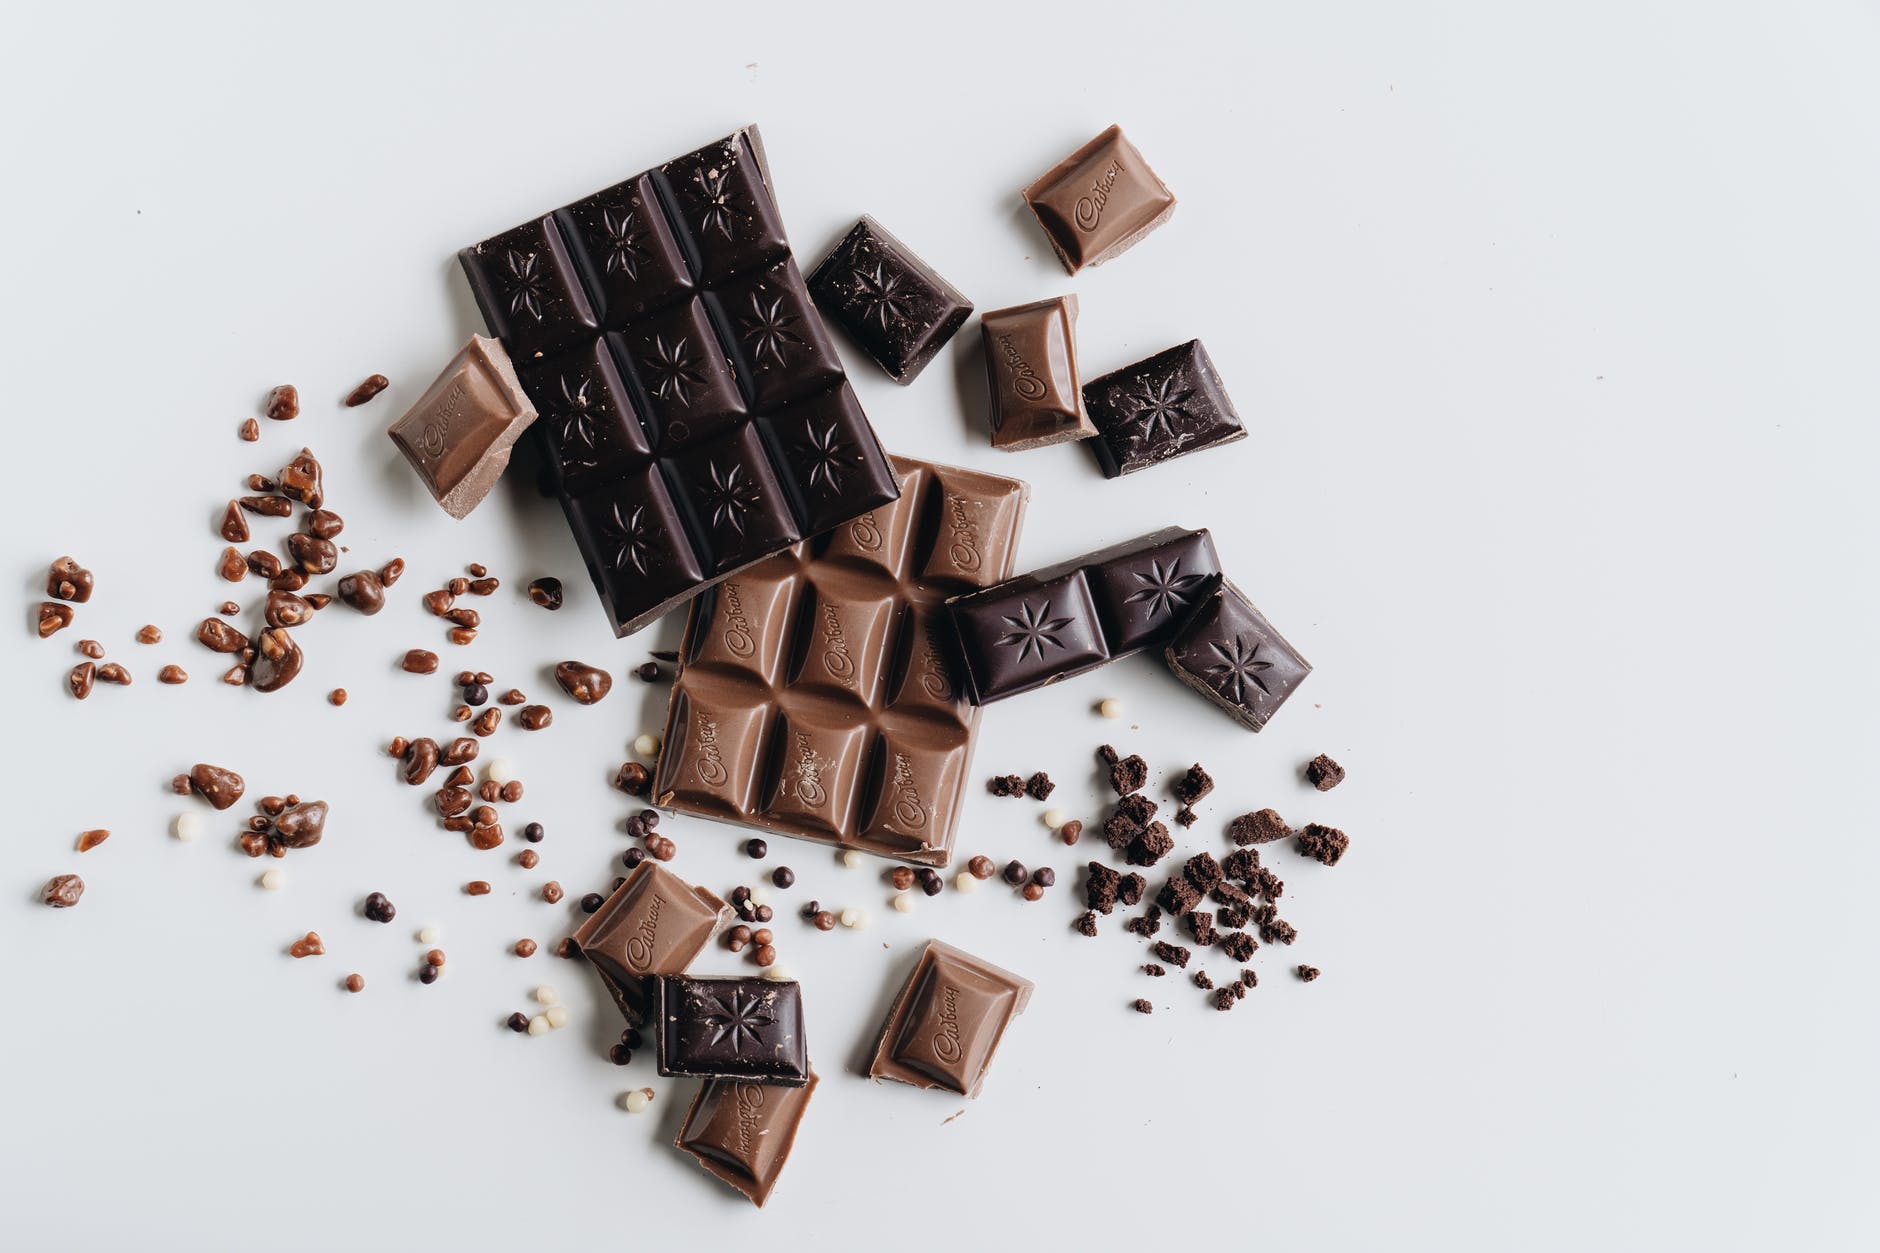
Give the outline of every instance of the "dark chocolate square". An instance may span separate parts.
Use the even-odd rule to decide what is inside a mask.
[[[768,187],[753,129],[668,162],[656,174],[686,241],[701,280],[710,286],[728,275],[777,259],[788,251],[788,242]]]
[[[707,444],[695,446],[665,462],[669,486],[692,515],[691,534],[704,540],[706,568],[711,575],[734,570],[791,542],[796,533],[794,519],[755,429],[746,423]]]
[[[813,272],[808,285],[818,304],[898,383],[910,383],[964,323],[974,308],[969,300],[869,216],[864,216]]]
[[[890,499],[896,490],[894,474],[847,382],[842,385],[791,404],[758,422],[774,452],[793,473],[788,484],[795,489],[795,507],[807,533],[823,531],[851,517],[855,498]]]
[[[1127,550],[1087,567],[1090,592],[1104,623],[1112,654],[1119,654],[1165,642],[1174,628],[1220,579],[1221,566],[1209,531],[1167,528],[1148,536]]]
[[[535,428],[551,477],[561,490],[577,494],[629,472],[645,461],[651,450],[626,386],[604,341],[595,338],[559,355],[528,364],[518,371],[525,389],[534,399],[539,416]]]
[[[835,348],[811,304],[809,293],[793,261],[787,257],[775,264],[728,281],[707,296],[707,304],[716,320],[739,382],[753,410],[768,411],[805,396],[826,391],[844,377]]]
[[[578,270],[551,214],[524,224],[460,252],[460,259],[487,323],[519,365],[594,334],[600,325],[579,278]]]
[[[1240,440],[1247,434],[1202,344],[1197,340],[1169,349],[1089,383],[1084,388],[1085,407],[1099,434],[1091,443],[1104,474],[1112,478],[1142,470],[1172,458]]]
[[[1227,582],[1199,606],[1166,650],[1166,660],[1179,678],[1251,730],[1259,731],[1312,670],[1310,664],[1285,640],[1235,586]]]
[[[738,421],[746,412],[729,364],[710,326],[702,301],[689,300],[636,322],[632,328],[610,336],[623,363],[635,378],[662,455],[710,437]]]
[[[618,622],[632,605],[682,592],[707,577],[685,535],[679,515],[655,464],[644,468],[580,497],[563,497],[564,508],[600,595]]]
[[[802,1086],[808,1083],[809,1069],[799,987],[795,982],[750,978],[697,979],[676,975],[658,979],[658,1068],[660,1075],[755,1081],[786,1086]]]
[[[613,328],[689,294],[695,287],[680,246],[657,200],[652,174],[646,172],[556,211],[565,236],[580,247],[589,288],[603,324]]]
[[[952,611],[969,673],[981,703],[992,692],[1002,697],[1026,691],[1103,660],[1108,655],[1083,570],[1074,569],[1046,581],[1012,580],[998,596],[979,595],[953,604]]]

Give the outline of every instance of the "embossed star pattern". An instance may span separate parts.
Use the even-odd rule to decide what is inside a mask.
[[[1136,397],[1137,407],[1130,417],[1140,426],[1142,438],[1151,437],[1159,429],[1173,438],[1178,434],[1178,427],[1186,424],[1192,419],[1183,406],[1194,394],[1192,389],[1177,392],[1174,378],[1167,377],[1154,384],[1144,382],[1142,394]]]
[[[1033,654],[1042,658],[1047,647],[1064,647],[1056,634],[1071,623],[1070,617],[1050,617],[1051,609],[1048,599],[1035,606],[1029,603],[1022,603],[1018,614],[1003,616],[1001,621],[1015,629],[998,637],[996,642],[1002,646],[1017,647],[1020,661]]]
[[[1152,559],[1150,572],[1132,571],[1133,577],[1145,586],[1128,596],[1125,603],[1148,603],[1148,613],[1152,616],[1173,612],[1176,608],[1188,604],[1193,590],[1206,581],[1204,575],[1181,575],[1181,558],[1175,558],[1165,568],[1158,559]]]
[[[833,492],[839,491],[847,446],[841,437],[838,426],[832,420],[819,427],[812,425],[799,445],[808,455],[807,477],[811,488]]]
[[[540,266],[540,256],[536,252],[522,253],[512,249],[505,254],[506,281],[509,288],[509,312],[512,317],[520,317],[525,313],[538,323],[542,318],[543,283],[545,279]]]
[[[704,380],[696,369],[686,337],[679,336],[669,343],[661,335],[655,334],[652,353],[644,362],[655,395],[662,399],[673,399],[684,405],[689,404],[689,388],[701,386]]]
[[[597,433],[594,420],[591,379],[583,379],[576,387],[567,375],[559,378],[559,388],[565,407],[561,415],[558,443],[563,464],[587,468],[597,465]]]
[[[730,184],[727,170],[713,168],[699,171],[693,178],[701,197],[699,229],[701,234],[716,230],[727,239],[732,238],[736,215],[734,204],[736,197],[735,188]]]
[[[760,293],[753,292],[750,301],[753,313],[740,319],[741,333],[754,362],[761,365],[767,356],[780,366],[785,363],[785,348],[805,342],[793,329],[801,319],[783,309],[781,296],[766,301]]]
[[[603,528],[602,536],[610,556],[611,569],[620,572],[629,568],[642,575],[646,574],[646,559],[653,533],[645,508],[639,505],[626,510],[619,501],[612,505],[610,519]]]
[[[607,274],[620,273],[630,280],[637,280],[639,263],[646,259],[647,254],[637,235],[637,221],[632,209],[603,209],[602,224],[608,247],[603,268]]]
[[[907,316],[905,295],[897,292],[901,275],[887,272],[882,264],[877,263],[871,272],[858,267],[851,275],[864,322],[873,317],[884,330],[893,322],[903,321]]]
[[[1270,690],[1261,674],[1273,667],[1271,662],[1262,660],[1259,655],[1264,643],[1256,641],[1249,644],[1247,637],[1236,635],[1227,645],[1211,644],[1210,648],[1222,660],[1209,666],[1206,672],[1213,680],[1216,686],[1236,704],[1245,704],[1249,687],[1263,695],[1270,695]]]
[[[734,464],[725,469],[713,464],[708,467],[708,479],[704,493],[714,528],[726,528],[738,535],[743,535],[744,519],[757,498],[755,485],[742,465]]]
[[[762,1029],[774,1024],[774,1015],[766,999],[734,989],[727,993],[710,998],[710,1006],[701,1017],[713,1032],[707,1043],[714,1046],[728,1040],[734,1054],[741,1055],[746,1044],[756,1049],[763,1044]]]

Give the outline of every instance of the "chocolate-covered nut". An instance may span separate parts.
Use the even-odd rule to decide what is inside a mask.
[[[284,518],[292,514],[292,502],[284,497],[268,495],[252,495],[239,498],[238,503],[245,510],[263,516]]]
[[[422,598],[422,603],[427,611],[436,616],[442,617],[452,608],[455,598],[448,590],[439,589],[426,593]]]
[[[475,734],[482,737],[486,737],[492,734],[497,728],[502,718],[502,708],[494,706],[485,709],[481,714],[477,716],[472,724],[472,729]]]
[[[131,678],[127,671],[120,665],[116,663],[106,663],[98,666],[95,677],[97,681],[116,685],[127,686],[131,684]]]
[[[468,588],[472,595],[487,596],[494,594],[500,587],[499,579],[492,577],[480,577],[472,580]]]
[[[627,794],[637,796],[645,795],[648,790],[650,782],[650,773],[644,765],[636,762],[625,762],[618,770],[615,781],[615,786]],[[525,707],[524,716],[529,711]]]
[[[452,644],[461,646],[470,644],[475,638],[477,634],[476,628],[454,627],[447,632],[447,637]]]
[[[421,674],[435,673],[440,661],[435,653],[421,649],[411,649],[406,652],[401,661],[401,668],[408,673]]]
[[[312,846],[320,842],[329,810],[327,803],[322,801],[305,801],[288,807],[275,819],[271,843],[281,847],[298,849]]]
[[[43,903],[53,908],[67,908],[77,905],[86,887],[81,877],[73,874],[62,874],[50,879],[42,888],[40,898]]]
[[[228,542],[237,544],[247,542],[251,537],[245,514],[236,500],[230,499],[217,532]]]
[[[135,638],[139,644],[155,644],[162,642],[162,631],[153,624],[145,624],[137,633]]]
[[[564,599],[563,587],[559,579],[551,576],[544,576],[531,581],[528,587],[528,593],[531,601],[538,606],[551,611],[557,610],[562,606]]]
[[[277,554],[264,550],[258,549],[249,551],[246,561],[251,572],[264,579],[272,580],[281,574],[283,566]]]
[[[285,629],[275,627],[262,632],[256,643],[256,654],[249,668],[250,683],[259,692],[272,692],[282,689],[300,673],[304,660],[302,650]]]
[[[466,812],[474,801],[469,789],[459,786],[450,786],[442,789],[436,794],[435,805],[440,816],[447,818],[455,817]]]
[[[312,609],[317,611],[327,607],[332,603],[333,597],[324,593],[311,592],[306,595],[305,599]]]
[[[219,577],[228,582],[240,582],[245,578],[248,572],[246,560],[237,548],[229,546],[223,552],[218,568]]]
[[[344,521],[337,513],[321,508],[313,510],[306,519],[305,530],[321,539],[331,540],[337,537],[344,529]]]
[[[94,588],[94,578],[91,572],[78,564],[75,559],[67,555],[55,560],[49,567],[47,585],[47,595],[55,599],[80,603],[88,602]]]
[[[248,475],[246,482],[250,492],[262,494],[273,494],[277,489],[277,485],[272,478],[257,473]]]
[[[476,759],[481,747],[476,740],[468,737],[456,737],[440,754],[440,764],[455,766]]]
[[[263,411],[265,416],[272,420],[281,421],[292,420],[298,416],[300,409],[297,388],[289,383],[272,388],[264,401]]]
[[[187,673],[182,667],[172,664],[163,666],[158,674],[158,682],[169,685],[178,685],[186,682],[188,677]]]
[[[243,422],[238,430],[238,437],[245,442],[256,442],[259,438],[259,424],[255,418],[247,418]]]
[[[46,638],[70,625],[74,619],[74,612],[69,605],[56,602],[47,601],[40,603],[38,610],[38,634],[41,639]]]
[[[91,693],[94,684],[96,668],[94,662],[86,661],[75,666],[68,675],[68,687],[74,697],[80,700],[86,699]]]
[[[521,799],[524,791],[522,781],[518,779],[510,779],[502,784],[500,791],[502,800],[506,803],[515,803]]]
[[[321,575],[329,573],[337,567],[338,549],[332,542],[304,532],[297,532],[288,537],[287,544],[290,553],[298,567],[308,575]]]
[[[580,705],[592,705],[606,696],[611,689],[611,677],[605,670],[577,661],[569,660],[557,664],[554,670],[554,677],[559,686]]]
[[[348,394],[343,403],[347,408],[356,407],[366,404],[389,386],[389,380],[385,375],[375,373],[364,379]]]
[[[95,661],[101,659],[105,656],[105,651],[102,645],[98,641],[90,639],[82,639],[77,645],[77,651],[82,655]]]
[[[385,587],[389,587],[396,583],[405,571],[407,563],[401,558],[394,558],[386,563],[378,572],[381,583]]]
[[[416,786],[426,781],[437,768],[440,758],[440,750],[436,741],[428,737],[422,737],[411,742],[405,755],[405,779],[408,784]]]
[[[518,722],[524,730],[533,731],[544,729],[552,723],[552,711],[545,705],[526,705],[518,713]],[[644,791],[644,768],[642,767],[641,791]]]
[[[219,811],[228,809],[240,799],[245,790],[245,782],[239,774],[231,770],[205,763],[195,763],[189,772],[188,781],[191,789]]]
[[[249,642],[246,636],[230,624],[218,618],[210,617],[200,623],[196,633],[197,640],[213,651],[226,654],[239,652],[248,647]]]
[[[338,581],[337,590],[340,600],[357,611],[368,616],[377,614],[383,607],[385,602],[383,581],[380,575],[370,570],[362,570],[343,577]]]
[[[248,683],[248,666],[245,662],[232,666],[221,675],[221,682],[233,686],[242,686]]]
[[[459,627],[474,629],[480,626],[480,616],[477,611],[466,607],[457,607],[449,610],[441,616],[447,621]]]
[[[321,465],[309,450],[303,447],[295,458],[282,468],[279,474],[279,491],[285,496],[303,503],[310,509],[318,510],[323,506],[324,498]]]
[[[473,847],[481,851],[486,851],[496,848],[504,841],[504,833],[499,823],[473,825],[466,837]]]
[[[308,600],[292,592],[280,590],[270,590],[264,604],[263,617],[269,627],[296,627],[311,619],[315,610]]]

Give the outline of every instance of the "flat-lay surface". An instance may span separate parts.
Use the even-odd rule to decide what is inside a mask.
[[[1872,1248],[1880,1218],[1880,1003],[1873,995],[1880,808],[1862,780],[1880,755],[1875,394],[1880,393],[1880,23],[1871,6],[1573,5],[1371,4],[1166,11],[1093,4],[1079,11],[711,6],[691,20],[613,6],[327,5],[276,18],[253,6],[40,6],[9,13],[1,54],[0,326],[10,399],[0,542],[18,596],[5,663],[11,782],[0,962],[11,1022],[0,1050],[0,1243],[24,1249],[514,1249],[590,1240],[631,1247],[1271,1247],[1297,1250]],[[1248,437],[1109,480],[1086,443],[994,453],[974,320],[904,389],[835,332],[854,391],[888,452],[1027,480],[1033,489],[1014,569],[1036,569],[1172,524],[1210,529],[1224,569],[1314,669],[1262,733],[1247,733],[1145,654],[986,708],[954,853],[1056,868],[1058,885],[1030,904],[997,879],[891,910],[881,870],[777,834],[754,863],[736,827],[668,815],[674,872],[719,894],[793,867],[772,928],[800,991],[815,1092],[762,1212],[673,1147],[697,1083],[658,1078],[652,1046],[613,1067],[620,1016],[591,970],[551,954],[617,869],[634,803],[607,785],[636,735],[661,729],[667,689],[630,676],[650,648],[677,646],[683,613],[617,642],[557,505],[514,472],[461,524],[442,512],[384,433],[481,322],[455,251],[757,121],[784,226],[804,274],[867,213],[983,311],[1075,292],[1084,382],[1200,338]],[[986,776],[1049,770],[1067,815],[1102,819],[1101,742],[1147,758],[1152,797],[1196,760],[1217,780],[1177,847],[1225,853],[1227,819],[1262,806],[1351,835],[1335,869],[1269,846],[1299,941],[1255,954],[1261,984],[1227,1014],[1181,977],[1143,978],[1144,944],[1112,918],[1085,939],[1075,869],[1103,843],[1052,844],[1035,801],[987,795]],[[192,627],[238,587],[216,578],[224,502],[307,446],[321,459],[346,571],[403,556],[410,569],[372,618],[336,605],[298,631],[306,669],[278,694],[224,687]],[[864,1078],[890,1009],[931,936],[1035,984],[972,1099]],[[451,674],[468,665],[554,709],[549,729],[491,736],[527,788],[494,852],[448,832],[382,748],[393,735],[453,736]],[[1173,216],[1120,256],[1069,278],[1019,191],[1114,121],[1180,202]],[[253,862],[232,846],[241,815],[168,793],[170,776],[202,760],[331,806],[320,845]],[[470,647],[453,647],[418,598],[478,561],[503,580]],[[31,628],[49,560],[68,552],[97,575],[73,626],[42,642]],[[134,683],[66,694],[78,639],[97,638]],[[614,690],[590,707],[566,699],[549,672],[567,658],[608,667]],[[235,432],[279,382],[299,385],[302,415],[244,444]],[[532,1037],[502,1027],[549,983],[570,1027]],[[869,911],[869,927],[816,932],[794,913],[808,899]],[[46,909],[35,896],[55,873],[85,877],[76,908]],[[750,959],[713,945],[692,975],[755,975]],[[419,985],[425,925],[441,927],[447,976]],[[539,574],[563,579],[567,605],[547,614],[523,590]],[[1301,773],[1323,751],[1351,773],[1323,795]],[[546,827],[535,871],[514,864],[526,820]],[[339,401],[373,371],[392,386],[357,410]],[[439,652],[438,675],[400,672],[408,648]],[[356,912],[372,890],[397,904],[389,926]],[[193,844],[167,831],[186,809],[207,819]],[[657,1095],[638,1115],[614,1102],[642,1085]],[[324,956],[286,955],[311,930]]]

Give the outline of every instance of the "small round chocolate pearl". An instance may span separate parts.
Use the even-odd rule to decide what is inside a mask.
[[[768,849],[767,842],[760,838],[752,838],[745,843],[744,850],[748,857],[755,860],[763,859],[767,855]]]
[[[556,1004],[549,1007],[543,1015],[551,1028],[558,1029],[566,1025],[569,1020],[569,1012],[563,1005]]]
[[[630,1050],[623,1044],[614,1044],[609,1051],[609,1058],[612,1063],[618,1066],[623,1066],[630,1063],[632,1055]]]
[[[533,996],[537,1003],[547,1006],[559,1003],[558,991],[551,985],[540,985],[533,991]]]
[[[891,906],[898,912],[906,913],[911,911],[913,907],[913,900],[908,892],[899,892],[891,898]]]
[[[487,687],[480,683],[472,682],[462,687],[462,697],[465,704],[475,707],[485,705],[489,699],[489,693]]]
[[[676,854],[676,846],[670,838],[662,836],[653,836],[647,842],[646,848],[648,852],[656,861],[671,861]]]
[[[1034,882],[1025,884],[1021,894],[1025,900],[1034,902],[1042,898],[1045,889],[1039,884]]]
[[[916,872],[915,877],[923,892],[929,896],[936,896],[943,890],[944,880],[937,870],[930,867],[924,867]]]
[[[780,866],[773,871],[771,877],[773,885],[779,889],[789,889],[795,884],[795,875],[792,869],[787,866]]]
[[[525,849],[518,857],[518,864],[525,869],[534,869],[539,863],[539,855],[532,849]]]
[[[1042,888],[1049,888],[1055,885],[1055,871],[1049,867],[1041,867],[1032,872],[1031,881]]]
[[[436,982],[440,968],[427,964],[420,967],[418,974],[419,981],[427,985]]]
[[[1004,867],[1003,875],[1004,881],[1013,886],[1019,886],[1025,884],[1029,876],[1026,867],[1015,858]]]
[[[188,842],[196,840],[201,835],[204,828],[204,820],[200,815],[193,813],[178,814],[172,824],[172,833],[178,841]]]
[[[363,977],[355,972],[348,975],[344,982],[345,989],[351,993],[357,993],[363,990],[365,983]]]
[[[1104,718],[1116,718],[1121,716],[1123,712],[1123,704],[1118,698],[1106,698],[1097,704],[1097,713]]]
[[[639,1049],[642,1045],[642,1038],[640,1032],[633,1028],[628,1028],[622,1031],[619,1042],[630,1049]]]
[[[424,960],[428,966],[437,967],[444,965],[446,961],[446,956],[442,948],[431,948],[424,955]]]
[[[766,923],[771,921],[774,917],[774,910],[769,905],[758,905],[753,913],[753,917],[756,921]]]
[[[417,932],[416,938],[418,942],[429,947],[434,946],[441,942],[442,928],[432,923],[423,927]]]
[[[646,831],[650,832],[657,829],[660,823],[661,817],[660,813],[655,809],[647,808],[639,811],[636,816]]]
[[[967,865],[967,870],[975,879],[982,880],[989,879],[995,872],[995,866],[991,859],[983,855],[976,855],[970,859]]]
[[[635,738],[632,744],[632,750],[636,755],[646,758],[656,758],[660,749],[660,741],[658,737],[650,734],[643,734]]]
[[[262,873],[258,880],[259,886],[266,890],[277,891],[285,885],[285,876],[283,871],[278,868],[270,868]]]
[[[771,945],[763,945],[757,949],[754,955],[754,960],[759,967],[770,967],[777,961],[777,953],[775,947]]]
[[[604,897],[598,893],[589,893],[583,895],[580,901],[580,907],[584,913],[591,914],[598,910],[604,902]]]
[[[966,894],[977,890],[981,881],[969,872],[962,870],[955,877],[955,889]]]
[[[541,822],[530,822],[523,827],[522,834],[524,840],[531,843],[537,843],[542,841],[545,835],[545,830]]]
[[[834,914],[826,910],[819,910],[814,915],[812,921],[817,930],[827,932],[833,930],[837,924],[837,920]]]
[[[513,764],[508,758],[497,757],[490,760],[486,767],[486,778],[502,786],[515,780]]]
[[[890,879],[892,886],[898,891],[905,891],[913,885],[915,877],[914,871],[907,867],[896,867],[891,872]]]
[[[619,1107],[627,1112],[636,1114],[645,1110],[653,1098],[651,1090],[643,1088],[624,1093],[618,1100]]]
[[[507,1018],[506,1024],[510,1030],[519,1033],[526,1033],[529,1028],[529,1017],[521,1012],[514,1012]]]
[[[517,940],[513,950],[516,956],[523,958],[531,957],[537,950],[537,944],[533,939],[525,938]]]
[[[657,663],[649,661],[638,667],[635,673],[638,678],[645,682],[656,682],[660,677],[661,672]]]
[[[840,853],[839,860],[845,868],[853,869],[861,867],[865,863],[866,857],[858,850],[850,849]]]
[[[527,1029],[527,1034],[531,1036],[539,1036],[547,1033],[551,1028],[550,1024],[544,1015],[535,1015],[528,1020]]]
[[[760,947],[772,944],[774,940],[772,932],[768,927],[755,930],[751,935],[751,941]]]
[[[1054,831],[1061,827],[1069,819],[1067,814],[1062,809],[1051,808],[1044,811],[1041,817],[1043,824],[1048,828]]]
[[[868,924],[868,916],[863,910],[855,908],[842,910],[838,920],[846,927],[852,929],[864,929]]]
[[[743,925],[734,926],[726,935],[727,947],[734,952],[740,951],[753,941],[753,932],[750,927]]]
[[[646,860],[647,854],[643,848],[630,848],[623,853],[621,859],[625,868],[632,870]]]

